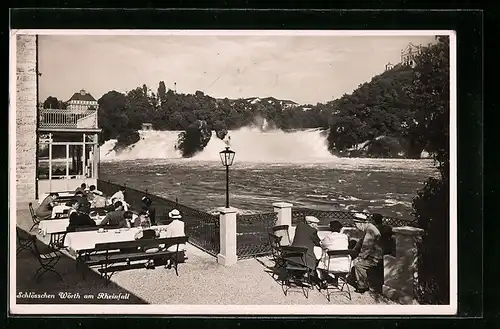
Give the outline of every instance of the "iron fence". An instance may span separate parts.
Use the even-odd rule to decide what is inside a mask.
[[[292,224],[295,225],[299,222],[303,220],[305,216],[314,216],[320,220],[321,225],[326,225],[331,221],[336,220],[340,222],[343,226],[348,227],[353,227],[354,225],[353,221],[355,213],[362,213],[360,212],[332,211],[327,211],[304,208],[292,208]],[[393,227],[406,226],[417,226],[417,220],[408,220],[395,218],[387,216],[383,216],[383,223]],[[363,213],[370,219],[372,215],[371,214]]]
[[[239,259],[266,255],[271,253],[271,248],[269,241],[268,234],[272,232],[272,228],[276,225],[277,217],[277,213],[271,212],[273,213],[263,213],[244,215],[237,215],[237,255]]]
[[[185,224],[185,233],[189,238],[189,242],[193,245],[214,256],[220,252],[220,238],[219,217],[181,204],[176,201],[169,200],[162,197],[150,194],[146,191],[138,190],[130,187],[123,185],[126,189],[125,194],[126,201],[131,205],[132,210],[141,210],[142,198],[146,195],[152,200],[152,204],[156,210],[156,221],[158,222],[165,218],[171,210],[178,209],[182,215],[182,219]],[[116,192],[122,185],[108,181],[98,180],[98,190],[102,191],[105,195],[110,196]]]

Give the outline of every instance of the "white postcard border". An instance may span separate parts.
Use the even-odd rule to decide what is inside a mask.
[[[457,310],[457,260],[457,171],[456,110],[457,83],[456,36],[455,31],[445,30],[369,30],[365,31],[353,30],[322,31],[312,30],[139,30],[59,30],[32,29],[28,30],[10,30],[10,83],[9,92],[10,96],[9,117],[9,226],[10,237],[9,260],[9,298],[11,314],[140,314],[163,315],[327,315],[454,315]],[[16,233],[16,117],[16,98],[16,35],[34,35],[32,34],[47,35],[233,35],[245,35],[288,36],[292,35],[311,36],[401,36],[446,35],[450,36],[450,305],[444,305],[210,305],[94,305],[80,304],[76,305],[44,304],[16,304]],[[53,312],[57,306],[57,313]]]

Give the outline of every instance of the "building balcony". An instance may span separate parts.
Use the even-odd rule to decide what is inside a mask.
[[[98,129],[98,119],[97,110],[91,109],[76,109],[78,110],[70,109],[47,109],[46,108],[38,110],[39,119],[38,128],[47,129]]]

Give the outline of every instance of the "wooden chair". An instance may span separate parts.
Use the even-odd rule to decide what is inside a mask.
[[[285,262],[285,261],[282,256],[282,252],[280,244],[280,240],[283,238],[270,233],[269,234],[269,241],[271,248],[271,255],[274,262],[273,275],[279,275],[279,271],[284,268]]]
[[[272,233],[277,236],[281,237],[280,245],[283,246],[287,246],[291,245],[291,242],[289,234],[289,225],[277,225],[279,226],[274,226],[272,229]]]
[[[337,289],[341,292],[344,292],[344,287],[347,287],[347,292],[349,300],[351,300],[351,295],[349,285],[347,281],[347,277],[349,274],[352,267],[352,256],[353,250],[330,250],[326,252],[328,253],[327,271],[328,275],[333,274],[337,279],[337,285],[333,287]],[[347,271],[331,270],[330,265],[331,259],[339,258],[344,257],[348,258],[348,262]],[[330,289],[333,286],[327,282],[326,288],[326,296],[328,301],[330,301]]]
[[[36,242],[36,237],[35,237],[27,232],[16,226],[16,232],[18,243],[18,247],[16,250],[16,254],[18,254],[22,251],[26,250],[32,252],[34,255],[35,253],[33,244]]]
[[[51,238],[50,241],[49,246],[56,250],[60,250],[67,249],[67,248],[64,244],[67,233],[68,232],[61,232],[59,233],[55,233],[51,234]]]
[[[64,281],[62,277],[55,269],[56,264],[58,263],[61,256],[61,253],[57,250],[53,249],[47,253],[41,253],[36,242],[36,236],[31,236],[34,240],[33,247],[34,245],[34,251],[37,259],[40,265],[40,267],[35,273],[34,277],[38,283],[41,279],[41,278],[45,273],[49,272],[53,272],[59,277],[61,281]]]
[[[33,228],[39,225],[40,221],[36,215],[34,210],[32,202],[29,203],[29,208],[33,224],[29,231],[30,233],[33,229]]]
[[[306,261],[307,247],[286,246],[282,246],[281,249],[283,258],[285,262],[284,269],[284,274],[281,280],[282,289],[286,297],[286,295],[292,285],[300,286],[305,297],[308,298],[308,289],[305,288],[313,289],[311,278],[311,270],[306,265],[305,267]]]

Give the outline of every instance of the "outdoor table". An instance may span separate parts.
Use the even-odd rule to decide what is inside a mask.
[[[65,218],[61,219],[45,220],[40,221],[39,225],[39,229],[42,235],[46,237],[46,234],[54,234],[66,232],[66,228],[68,227],[69,223],[69,218]],[[100,216],[98,217],[91,217],[96,222],[96,226],[100,224],[104,218],[104,216]]]
[[[86,252],[94,249],[97,243],[123,242],[130,241],[134,241],[134,235],[142,229],[139,227],[132,227],[134,228],[108,229],[104,232],[93,231],[73,232],[67,233],[64,244],[68,248],[75,253],[78,254],[82,251]],[[159,226],[151,226],[150,229],[154,229],[165,230],[167,226],[165,225],[161,225]]]
[[[53,219],[57,218],[61,216],[61,214],[64,214],[64,211],[67,210],[71,209],[71,207],[64,205],[59,204],[55,206],[54,206],[52,210],[52,217]]]

